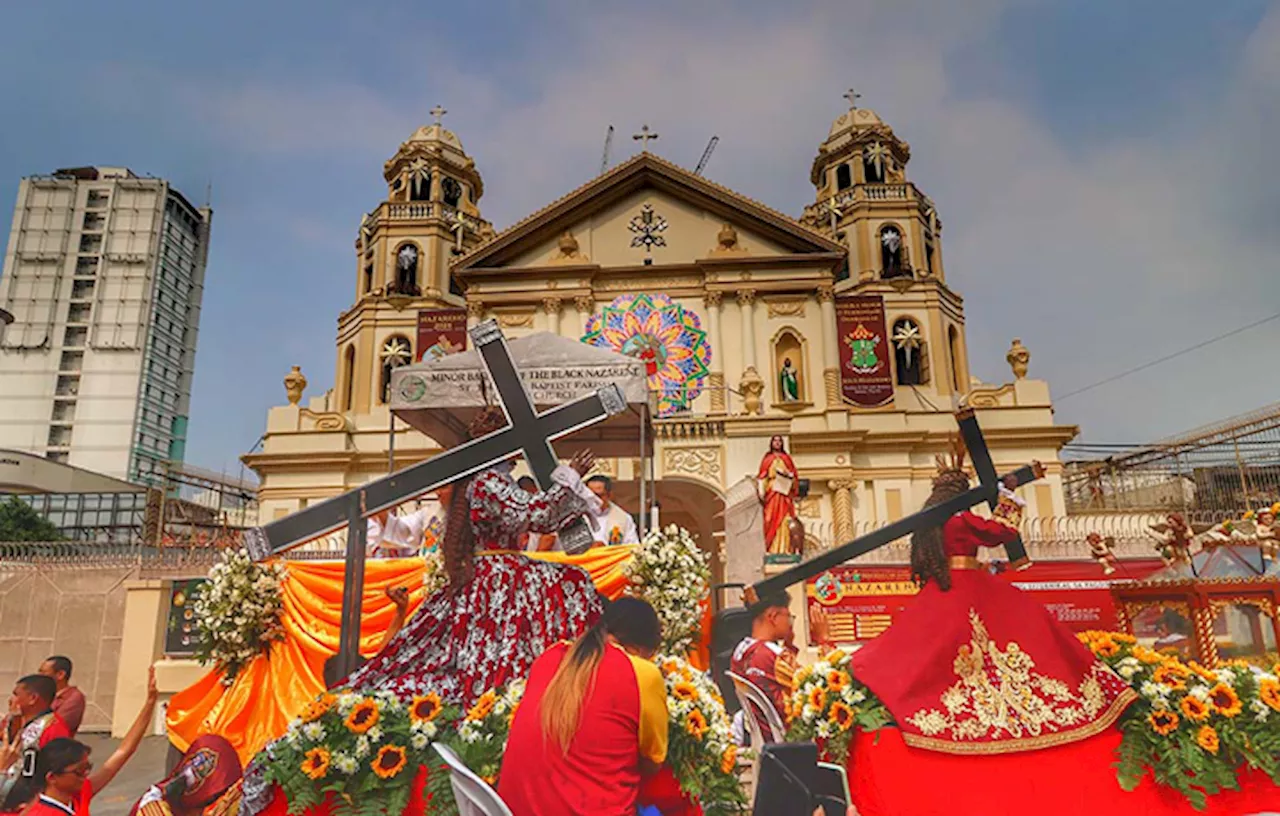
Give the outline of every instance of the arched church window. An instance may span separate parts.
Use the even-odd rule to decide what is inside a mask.
[[[878,141],[864,147],[862,152],[864,176],[868,183],[882,183],[886,181],[888,167],[892,159],[889,149]]]
[[[372,262],[367,262],[364,268],[363,293],[367,294],[372,291],[374,278],[375,267]]]
[[[418,247],[412,243],[405,243],[400,246],[396,253],[396,272],[393,292],[399,294],[417,297],[420,293],[418,285],[418,277],[420,258]]]
[[[462,186],[454,179],[447,176],[443,176],[441,184],[442,195],[445,205],[452,207],[457,207],[460,202],[462,194]]]
[[[900,230],[893,226],[885,226],[880,233],[882,277],[886,279],[909,276],[911,272],[905,267],[903,237]]]
[[[948,339],[950,363],[953,390],[958,394],[964,394],[967,390],[964,386],[961,365],[962,356],[960,348],[959,335],[956,326],[949,326],[948,331]]]
[[[906,386],[927,384],[928,380],[928,361],[926,344],[919,324],[908,318],[903,318],[894,322],[891,335],[896,365],[896,378],[897,384]]]
[[[804,342],[796,331],[790,328],[784,328],[777,333],[773,340],[776,403],[800,403],[805,399],[806,389]]]
[[[431,196],[432,180],[432,176],[429,170],[425,170],[418,173],[411,173],[410,201],[429,201]]]
[[[927,274],[932,275],[934,274],[934,244],[932,240],[926,240],[924,251],[925,257],[925,265]]]
[[[381,364],[380,401],[385,405],[389,399],[392,371],[412,361],[412,347],[408,339],[399,335],[393,335],[384,342],[380,352]]]
[[[346,411],[352,410],[355,367],[355,349],[353,345],[349,345],[345,348],[342,375],[342,395],[341,410]]]
[[[838,191],[847,189],[853,185],[851,167],[846,163],[842,163],[836,167],[836,186]]]

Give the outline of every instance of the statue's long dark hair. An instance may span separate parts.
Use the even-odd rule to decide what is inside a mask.
[[[912,536],[911,563],[911,575],[913,582],[922,587],[930,580],[934,580],[942,591],[949,591],[952,585],[950,567],[943,545],[942,536],[942,525],[918,529]],[[961,469],[946,469],[934,479],[932,492],[923,506],[928,508],[945,502],[965,492],[969,486],[967,475]]]
[[[470,513],[468,489],[473,477],[467,477],[453,483],[445,517],[445,526],[440,546],[449,587],[455,592],[460,590],[473,578],[476,539]],[[486,435],[504,426],[507,420],[504,413],[496,407],[487,407],[481,411],[468,429],[468,436],[473,440]]]

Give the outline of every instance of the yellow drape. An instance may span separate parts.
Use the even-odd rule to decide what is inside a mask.
[[[344,562],[289,562],[286,566],[289,578],[283,586],[285,638],[243,668],[230,686],[223,686],[221,672],[211,671],[170,700],[167,713],[168,733],[173,744],[184,751],[197,736],[207,733],[219,734],[229,740],[246,764],[266,743],[284,733],[291,718],[324,689],[322,664],[337,651],[339,641]],[[410,617],[422,600],[422,560],[414,559],[373,559],[366,563],[360,651],[367,656],[376,650],[395,612],[384,591],[390,586],[410,587]],[[551,552],[526,554],[535,559],[577,565],[588,572],[599,591],[611,600],[620,596],[628,583],[622,573],[635,548],[619,546],[593,549],[579,556]]]

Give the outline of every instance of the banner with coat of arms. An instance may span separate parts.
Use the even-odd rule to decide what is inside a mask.
[[[894,383],[891,365],[883,297],[876,295],[837,298],[835,305],[839,351],[841,393],[844,400],[857,407],[870,408],[883,406],[891,403],[894,397]]]

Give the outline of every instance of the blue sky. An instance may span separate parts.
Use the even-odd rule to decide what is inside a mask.
[[[1032,372],[1061,393],[1280,310],[1279,167],[1271,147],[1280,142],[1280,4],[1240,0],[1208,8],[1188,2],[1035,2],[1031,0],[852,2],[453,3],[225,2],[194,7],[160,2],[74,3],[6,3],[0,27],[0,206],[9,212],[19,177],[74,164],[122,164],[169,179],[196,202],[212,181],[215,220],[195,383],[189,459],[200,466],[231,469],[262,432],[267,406],[284,401],[280,377],[300,363],[316,391],[333,383],[335,316],[351,302],[355,283],[352,243],[360,215],[382,199],[381,164],[439,102],[486,180],[482,213],[501,228],[594,174],[607,125],[626,135],[646,121],[663,135],[656,152],[691,167],[711,133],[722,138],[707,175],[794,215],[813,198],[807,168],[851,84],[913,147],[909,176],[939,202],[949,282],[966,297],[972,367],[987,380],[1007,378],[1004,350],[1016,335],[1033,351]],[[1080,424],[1088,441],[1145,441],[1276,401],[1278,321],[1176,361],[1060,403],[1058,420]],[[620,137],[614,159],[632,148]]]

